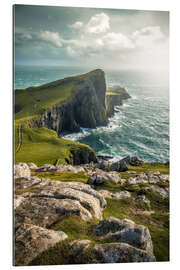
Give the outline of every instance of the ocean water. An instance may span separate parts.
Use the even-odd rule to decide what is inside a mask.
[[[111,155],[115,161],[128,155],[132,156],[136,155],[140,158],[149,162],[164,162],[169,160],[169,88],[168,75],[155,72],[129,71],[113,71],[104,69],[106,76],[106,81],[107,85],[119,85],[124,86],[132,98],[125,101],[122,106],[117,106],[115,115],[110,119],[107,127],[99,127],[95,129],[82,129],[82,132],[70,134],[64,137],[87,144],[93,148],[97,154]],[[14,79],[14,88],[25,88],[34,85],[38,85],[62,78],[73,75],[84,73],[90,71],[88,68],[50,67],[30,67],[20,66],[15,68]]]

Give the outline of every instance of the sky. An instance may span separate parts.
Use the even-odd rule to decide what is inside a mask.
[[[166,11],[150,11],[128,10],[112,9],[60,7],[23,5],[14,5],[14,57],[16,65],[47,65],[99,67],[113,69],[122,69],[163,70],[168,70],[169,62],[169,13]]]

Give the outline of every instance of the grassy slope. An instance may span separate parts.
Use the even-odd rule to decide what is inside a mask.
[[[104,217],[113,216],[122,219],[127,218],[132,220],[138,224],[142,224],[148,227],[150,231],[154,247],[154,251],[157,261],[169,261],[169,199],[163,199],[159,196],[149,191],[145,191],[144,187],[148,185],[141,185],[137,188],[136,186],[130,187],[110,184],[108,185],[104,185],[96,187],[97,190],[102,189],[106,189],[115,192],[123,190],[130,190],[132,197],[136,197],[138,195],[144,193],[151,202],[150,208],[146,205],[133,200],[129,200],[107,199],[107,206],[104,213]],[[98,223],[98,219],[93,219],[87,222],[83,221],[79,218],[72,216],[55,225],[54,229],[58,231],[64,231],[68,236],[67,242],[73,239],[89,239],[95,243],[101,243],[105,241],[95,236],[93,232]],[[31,263],[32,265],[63,264],[69,263],[68,252],[65,241],[46,251],[41,254]],[[82,173],[74,174],[70,172],[64,173],[59,173],[33,173],[40,177],[46,177],[58,181],[76,181],[86,183],[88,178]],[[145,171],[160,171],[167,174],[169,173],[169,168],[162,164],[157,163],[153,165],[146,164],[141,167],[130,167],[138,172]],[[121,173],[121,178],[127,178],[131,176],[129,173]],[[148,210],[155,211],[150,215],[145,215],[144,212]],[[66,251],[63,255],[62,250]],[[61,258],[58,254],[62,254]]]
[[[54,164],[56,160],[60,158],[59,163],[66,163],[66,158],[69,158],[71,148],[72,149],[79,150],[79,148],[83,148],[90,149],[90,147],[71,141],[58,138],[57,137],[55,132],[46,128],[33,129],[31,128],[26,128],[27,121],[41,114],[45,110],[50,107],[56,104],[61,104],[68,101],[80,88],[76,81],[78,79],[84,79],[88,75],[84,74],[79,76],[71,77],[46,84],[36,87],[31,87],[26,89],[16,90],[15,95],[15,104],[17,111],[15,115],[14,130],[14,142],[15,158],[15,162],[33,162],[38,165],[42,165],[46,163]],[[22,133],[22,144],[20,148],[20,151],[16,153],[16,151],[19,141],[18,132],[19,124],[23,124]],[[98,73],[98,70],[88,73],[89,75],[93,75],[94,72]]]

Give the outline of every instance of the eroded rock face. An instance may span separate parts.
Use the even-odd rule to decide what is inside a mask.
[[[33,170],[38,168],[36,164],[32,163],[28,163],[26,164],[30,167],[29,168]]]
[[[114,198],[122,200],[121,199],[125,200],[123,199],[127,199],[131,198],[131,196],[130,192],[126,191],[116,192],[117,193],[112,193],[107,190],[99,190],[99,194],[100,192],[104,198],[112,198],[110,199]]]
[[[72,257],[75,264],[88,263],[118,263],[141,262],[152,262],[156,261],[156,260],[153,254],[151,254],[146,251],[132,246],[126,243],[109,243],[92,245],[92,242],[88,240],[80,240],[78,241],[74,241],[70,244],[71,256]],[[90,256],[88,255],[91,254]]]
[[[108,183],[109,181],[109,183],[122,184],[122,182],[121,177],[119,173],[114,171],[110,172],[106,172],[100,169],[97,169],[96,167],[92,173],[87,183],[93,185],[99,185],[104,183]]]
[[[154,256],[143,250],[134,247],[128,244],[124,243],[105,243],[107,244],[103,244],[95,245],[93,249],[96,253],[99,259],[99,263],[120,263],[139,262],[152,262],[156,261]]]
[[[30,182],[37,191],[36,193],[25,193],[21,195],[21,199],[17,198],[16,208],[15,213],[15,221],[17,224],[22,223],[29,223],[40,226],[48,228],[55,223],[67,216],[74,215],[80,216],[83,220],[87,220],[92,218],[93,216],[99,219],[102,219],[104,209],[106,205],[106,202],[103,196],[98,192],[93,189],[88,185],[82,183],[74,182],[66,182],[54,181],[46,179],[39,179],[39,181],[31,181],[32,177],[28,180],[30,181],[25,181],[29,183],[28,188],[31,188]],[[21,188],[24,187],[24,177],[23,180]],[[20,186],[15,184],[15,186]]]
[[[25,163],[16,163],[14,166],[14,178],[23,178],[21,177],[29,178],[31,174],[29,166]]]
[[[156,185],[152,185],[150,188],[150,190],[163,198],[165,198],[169,196],[169,192],[168,188],[163,188]]]
[[[58,242],[65,240],[67,236],[64,232],[60,231],[56,232],[52,230],[48,230],[31,224],[26,224],[22,223],[16,230],[15,235],[15,265],[17,266],[26,265],[30,262],[40,253],[49,248],[53,246]]]
[[[124,219],[125,220],[120,220],[116,218],[112,217],[110,217],[101,221],[97,227],[96,228],[96,232],[95,230],[96,235],[103,236],[103,238],[107,239],[111,239],[112,241],[119,242],[127,243],[128,244],[139,249],[145,250],[147,252],[152,255],[153,253],[153,247],[151,237],[148,228],[144,226],[135,224],[135,223],[130,220]]]

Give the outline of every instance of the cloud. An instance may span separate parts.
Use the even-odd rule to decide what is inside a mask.
[[[136,31],[132,34],[132,38],[136,45],[136,46],[141,47],[149,47],[153,45],[154,43],[163,42],[165,39],[165,37],[161,30],[160,26],[149,26]]]
[[[117,33],[112,32],[108,33],[104,36],[103,35],[102,41],[104,45],[105,48],[109,50],[125,50],[134,49],[135,47],[135,46],[131,40],[131,39],[121,33]]]
[[[78,30],[82,28],[83,26],[83,22],[79,21],[76,22],[68,27]]]
[[[52,45],[58,48],[62,47],[63,45],[63,40],[58,32],[42,31],[41,31],[40,35],[40,39],[42,39],[42,40],[46,41]]]
[[[96,34],[103,33],[110,29],[110,27],[109,23],[110,19],[109,16],[104,13],[99,13],[92,17],[91,18],[87,24],[86,27],[86,29],[88,33],[92,33]]]

